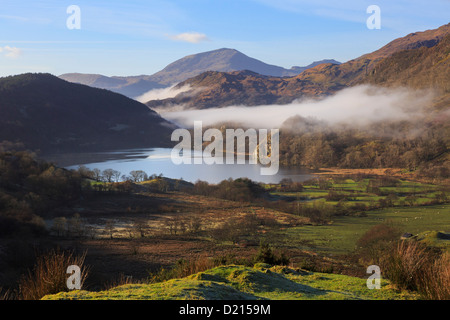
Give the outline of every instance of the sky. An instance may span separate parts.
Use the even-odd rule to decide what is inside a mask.
[[[363,0],[345,0],[335,1],[313,0],[133,0],[122,1],[102,0],[0,0],[0,77],[30,72],[46,72],[56,75],[73,72],[102,74],[109,76],[129,76],[155,73],[170,63],[187,55],[223,48],[232,48],[267,63],[287,68],[307,65],[314,61],[325,59],[334,59],[344,62],[373,51],[393,40],[411,33],[436,28],[449,22],[450,0],[398,0],[367,1]],[[377,5],[380,10],[380,29],[369,29],[366,22],[374,14],[366,9],[371,5]],[[80,12],[69,10],[74,4]]]

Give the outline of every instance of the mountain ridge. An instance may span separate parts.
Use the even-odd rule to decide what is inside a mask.
[[[228,72],[245,70],[249,70],[263,75],[283,77],[289,77],[294,76],[307,69],[324,62],[329,62],[337,64],[341,63],[332,59],[327,59],[314,62],[307,66],[301,67],[295,66],[290,69],[268,64],[254,58],[250,57],[235,49],[225,48],[188,55],[171,63],[161,70],[151,75],[127,76],[115,76],[109,77],[98,74],[66,73],[59,76],[60,78],[71,82],[78,83],[109,90],[135,98],[153,89],[157,89],[171,86],[207,71],[217,71]]]

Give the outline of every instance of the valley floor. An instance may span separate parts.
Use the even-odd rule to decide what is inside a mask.
[[[433,198],[440,187],[433,185],[404,181],[395,187],[381,187],[385,191],[395,191],[400,195],[392,206],[358,212],[354,214],[331,217],[324,223],[315,223],[309,218],[273,209],[262,204],[239,202],[180,192],[141,192],[132,196],[108,195],[94,201],[83,201],[77,209],[86,224],[96,229],[96,235],[91,237],[60,237],[58,241],[64,247],[71,248],[76,247],[78,251],[88,250],[86,263],[92,266],[90,288],[97,291],[102,288],[98,285],[124,276],[135,281],[148,277],[150,272],[156,272],[160,267],[169,268],[180,261],[196,261],[221,257],[233,258],[252,257],[258,253],[260,242],[269,243],[273,248],[289,257],[291,267],[366,278],[366,266],[359,264],[356,258],[349,258],[358,250],[357,241],[371,228],[380,224],[388,224],[394,226],[404,233],[418,234],[434,230],[446,232],[450,230],[450,204],[418,205]],[[344,202],[349,205],[358,202],[368,206],[376,204],[383,197],[366,191],[370,178],[356,182],[350,179],[333,182],[331,189],[350,196]],[[320,190],[319,186],[305,184],[301,192],[270,191],[274,197],[302,198],[301,205],[312,206],[325,203],[334,205],[338,202],[325,199],[330,190]],[[408,194],[414,192],[416,201],[413,206],[399,204]],[[106,226],[108,221],[114,221],[113,228],[108,231]],[[196,230],[191,225],[194,220],[198,222]],[[446,247],[448,241],[437,241]],[[248,229],[241,228],[243,224],[248,224]]]
[[[358,242],[371,228],[381,225],[393,226],[400,234],[410,233],[431,246],[449,250],[450,241],[446,236],[450,230],[450,204],[445,200],[447,189],[443,186],[407,180],[383,181],[373,177],[352,178],[348,176],[327,175],[304,183],[299,190],[290,190],[284,185],[265,185],[268,197],[250,202],[228,200],[182,191],[156,191],[150,186],[158,180],[135,184],[130,194],[103,190],[94,197],[88,197],[46,219],[46,224],[51,233],[44,242],[55,244],[63,250],[73,250],[77,253],[86,252],[85,264],[90,267],[89,276],[81,291],[65,292],[45,297],[48,299],[288,299],[418,299],[416,294],[399,291],[385,278],[381,290],[369,290],[366,285],[367,254],[361,252]],[[289,258],[286,267],[264,265],[251,263],[261,250],[261,244],[269,244],[276,254]],[[178,267],[183,272],[178,277],[162,272]],[[309,209],[320,210],[321,220],[307,214]],[[61,217],[67,223],[61,229]]]

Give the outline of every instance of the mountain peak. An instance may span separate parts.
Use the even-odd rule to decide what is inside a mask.
[[[218,52],[222,51],[229,52],[234,52],[241,53],[241,52],[235,49],[231,48],[224,48],[226,47],[210,51],[211,52]]]
[[[130,77],[108,77],[92,74],[79,74],[75,73],[60,75],[61,78],[68,81],[85,84],[94,87],[107,89],[124,94],[130,97],[137,97],[147,92],[152,89],[170,86],[184,81],[207,71],[230,72],[247,70],[264,76],[287,77],[292,77],[309,68],[321,63],[327,62],[338,63],[336,60],[324,60],[316,62],[306,67],[295,67],[288,69],[278,66],[265,63],[257,59],[250,57],[234,48],[224,48],[217,49],[186,56],[168,65],[162,70],[152,75],[146,75]]]
[[[263,75],[274,76],[293,76],[298,73],[293,70],[285,69],[279,66],[271,65],[250,57],[235,49],[227,48],[221,48],[214,50],[190,55],[180,59],[170,64],[162,70],[151,76],[154,81],[169,85],[183,81],[189,78],[197,76],[203,72],[210,71],[228,72],[246,70],[252,71]]]

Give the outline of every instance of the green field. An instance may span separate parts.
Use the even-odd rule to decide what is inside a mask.
[[[279,236],[284,239],[284,245],[299,247],[305,249],[310,249],[321,253],[334,254],[341,254],[348,253],[356,249],[356,242],[363,234],[373,226],[383,223],[387,223],[398,228],[403,232],[408,232],[414,234],[432,230],[450,232],[450,204],[416,207],[395,207],[376,210],[372,211],[368,211],[366,217],[351,216],[335,217],[329,225],[313,226],[308,225],[286,229],[280,232]]]
[[[330,192],[333,192],[343,199],[345,204],[350,205],[358,203],[368,206],[376,206],[381,199],[391,199],[392,205],[396,206],[413,205],[419,205],[427,203],[434,199],[441,194],[442,187],[440,186],[412,181],[402,180],[396,180],[395,186],[388,185],[371,188],[370,184],[380,180],[367,178],[359,181],[351,179],[340,179],[337,181],[330,179],[327,187],[319,186],[319,184],[305,184],[302,192],[286,192],[274,191],[270,193],[275,196],[279,196],[292,197],[303,200],[308,200],[312,206],[315,201],[325,202],[329,204],[337,204],[338,201],[329,201],[325,199]]]
[[[303,186],[303,190],[299,192],[284,191],[272,186],[271,195],[277,197],[294,199],[303,206],[315,207],[319,204],[331,207],[339,205],[344,208],[351,208],[358,205],[357,210],[348,211],[346,215],[332,216],[327,218],[328,222],[321,225],[305,225],[283,230],[272,236],[282,247],[293,247],[333,255],[349,253],[355,249],[357,240],[370,228],[381,223],[386,223],[397,228],[402,232],[416,234],[427,231],[450,232],[450,205],[447,203],[428,205],[432,203],[441,202],[448,195],[448,190],[441,186],[412,181],[395,179],[367,178],[358,180],[333,177],[308,181]]]

